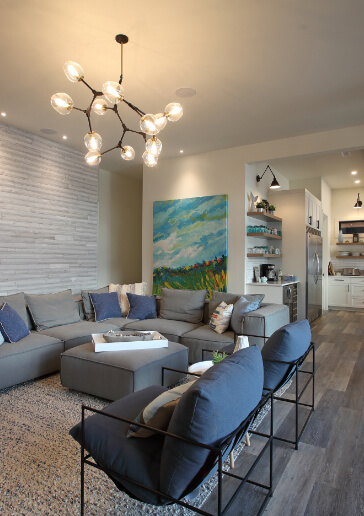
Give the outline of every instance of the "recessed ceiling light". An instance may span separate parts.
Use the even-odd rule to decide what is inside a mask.
[[[184,151],[181,149],[179,152],[182,154]]]
[[[357,170],[356,172],[355,170],[351,172],[352,175],[356,175],[357,174]]]
[[[67,136],[65,135],[62,136],[63,140],[67,140]]]
[[[188,87],[180,87],[182,88],[178,88],[175,93],[176,93],[177,96],[184,98],[192,97],[192,96],[196,95],[196,90],[192,88]]]
[[[356,184],[360,183],[360,180],[356,180],[354,181]]]
[[[41,128],[43,129],[40,129],[40,133],[41,132],[45,134],[54,135],[52,134],[57,134],[57,131],[52,129],[45,128]]]
[[[6,117],[6,113],[5,112],[1,112],[1,116]]]

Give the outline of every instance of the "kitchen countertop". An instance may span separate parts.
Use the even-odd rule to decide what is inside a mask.
[[[267,283],[259,282],[247,282],[246,285],[263,286],[278,287],[282,287],[288,285],[299,283],[298,279],[297,281],[277,282],[265,282]]]

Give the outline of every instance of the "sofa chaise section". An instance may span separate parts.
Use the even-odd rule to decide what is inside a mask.
[[[0,347],[0,389],[12,386],[59,370],[60,368],[60,356],[64,349],[64,343],[59,339],[44,335],[41,335],[37,332],[31,331],[29,335],[14,343],[4,342]]]

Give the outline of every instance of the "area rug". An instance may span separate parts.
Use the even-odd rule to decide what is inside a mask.
[[[0,512],[1,516],[20,515],[78,515],[80,510],[80,447],[68,434],[70,428],[80,421],[82,403],[100,409],[110,403],[98,398],[66,389],[60,383],[60,378],[57,374],[0,391]],[[87,468],[85,478],[85,515],[117,515],[140,516],[148,515],[173,516],[185,516],[195,514],[189,510],[177,505],[160,508],[137,502],[115,488],[111,480],[98,470]],[[216,475],[203,485],[198,498],[194,500],[194,505],[201,507],[216,485]],[[244,445],[240,445],[235,452],[236,457]],[[223,467],[230,468],[228,459]],[[261,413],[257,426],[265,414]]]

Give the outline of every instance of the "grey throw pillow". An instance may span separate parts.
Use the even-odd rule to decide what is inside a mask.
[[[95,319],[94,307],[93,307],[89,294],[92,293],[106,293],[110,292],[108,286],[98,289],[88,290],[83,290],[82,289],[81,294],[84,310],[86,320],[89,320],[94,321]]]
[[[80,317],[75,300],[70,289],[65,291],[53,294],[29,295],[25,296],[28,306],[36,328],[38,331],[57,326],[74,323],[80,321]]]
[[[31,325],[27,313],[26,306],[25,297],[23,292],[7,296],[0,296],[0,309],[6,303],[19,314],[22,319],[26,322],[29,329],[31,329]]]
[[[253,311],[258,309],[265,295],[243,295],[235,302],[230,324],[233,331],[238,334],[243,334],[243,323],[246,313]]]
[[[170,289],[161,287],[160,318],[194,323],[198,323],[202,321],[204,304],[206,295],[206,290],[194,290]]]

